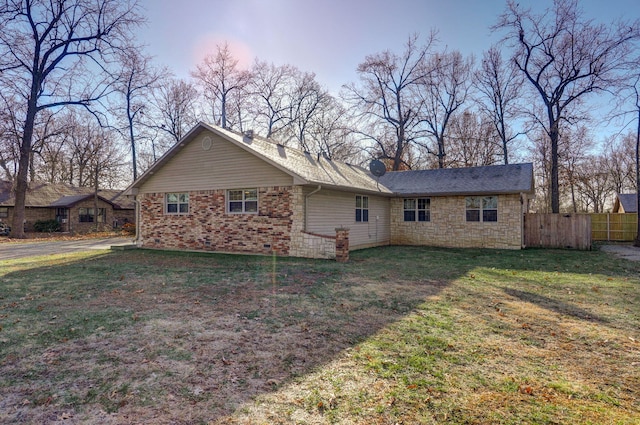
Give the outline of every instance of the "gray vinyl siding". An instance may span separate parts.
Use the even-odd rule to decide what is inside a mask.
[[[387,198],[362,194],[369,197],[369,222],[355,222],[355,199],[357,193],[325,190],[323,189],[308,198],[307,227],[308,232],[327,235],[335,235],[335,228],[340,227],[350,228],[349,237],[350,248],[354,249],[380,245],[387,245],[390,241],[389,199]],[[310,193],[313,189],[305,189],[305,194]]]
[[[189,143],[144,183],[140,189],[140,193],[160,193],[170,191],[188,191],[256,187],[291,186],[294,178],[250,153],[209,132],[205,131],[194,140]],[[210,149],[204,150],[202,141],[206,137],[210,137],[212,141]]]

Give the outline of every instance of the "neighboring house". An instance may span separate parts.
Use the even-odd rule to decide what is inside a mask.
[[[110,190],[99,190],[96,198],[93,188],[77,187],[65,184],[31,183],[26,194],[25,204],[25,231],[33,231],[35,222],[55,219],[61,223],[61,231],[66,232],[81,233],[118,227],[127,222],[133,222],[135,217],[134,201],[123,195],[122,191]],[[13,190],[10,182],[0,181],[0,220],[12,225],[15,201]]]
[[[630,194],[617,194],[612,213],[637,213],[638,211],[637,194],[632,193]]]
[[[152,248],[254,253],[320,258],[344,258],[345,250],[354,249],[393,244],[520,249],[523,245],[523,215],[534,192],[532,164],[521,164],[459,169],[389,172],[378,179],[363,168],[294,149],[254,136],[249,132],[243,135],[206,124],[200,123],[127,189],[126,193],[136,195],[138,207],[137,245]]]

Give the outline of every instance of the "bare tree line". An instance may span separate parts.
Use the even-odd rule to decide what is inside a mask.
[[[225,42],[193,69],[189,79],[176,79],[167,68],[158,67],[135,42],[132,32],[144,21],[137,3],[112,0],[6,0],[0,4],[0,178],[14,181],[17,207],[30,179],[101,187],[126,185],[142,173],[201,120],[238,132],[249,130],[290,146],[336,159],[364,163],[373,158],[382,159],[390,170],[476,166],[528,161],[535,162],[538,211],[602,211],[616,193],[638,190],[637,157],[639,130],[625,128],[625,123],[640,118],[637,98],[640,28],[638,21],[619,21],[604,25],[584,17],[576,0],[555,0],[543,13],[535,13],[509,0],[493,29],[505,37],[477,58],[440,47],[437,32],[410,35],[400,50],[371,53],[357,67],[358,80],[344,85],[341,93],[333,94],[316,80],[315,74],[287,64],[277,65],[257,58],[244,70]],[[620,100],[604,117],[590,113],[597,94]],[[605,140],[598,140],[600,123],[617,116],[622,130]]]

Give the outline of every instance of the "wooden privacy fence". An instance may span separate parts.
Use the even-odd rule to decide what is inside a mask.
[[[559,248],[568,248],[584,250],[591,250],[591,216],[588,214],[549,214],[527,213],[524,218],[524,243],[525,247]]]
[[[591,214],[591,228],[592,240],[597,241],[631,241],[635,240],[637,233],[637,214],[604,213],[596,214]]]

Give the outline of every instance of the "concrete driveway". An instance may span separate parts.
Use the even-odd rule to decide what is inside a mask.
[[[81,240],[59,241],[18,242],[4,243],[0,243],[0,260],[24,258],[34,256],[40,256],[64,253],[69,253],[88,250],[105,250],[109,249],[113,246],[134,246],[132,238],[114,237],[112,238],[86,239]]]
[[[616,256],[622,258],[633,261],[640,261],[640,247],[636,247],[632,245],[628,244],[620,245],[603,245],[600,249],[603,251],[611,253]]]

